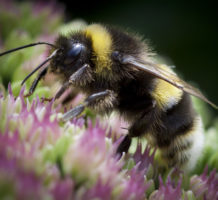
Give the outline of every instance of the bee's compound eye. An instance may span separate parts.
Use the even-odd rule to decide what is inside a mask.
[[[67,52],[68,57],[77,57],[81,52],[83,48],[84,50],[84,46],[80,43],[75,43],[71,46],[73,47],[68,51],[68,54]]]

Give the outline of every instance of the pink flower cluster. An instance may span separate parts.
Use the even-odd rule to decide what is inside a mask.
[[[150,155],[150,149],[146,149],[145,153],[141,154],[141,147],[138,148],[131,160],[137,164],[130,168],[124,168],[125,163],[124,158],[119,159],[115,154],[117,146],[120,140],[114,141],[111,137],[111,131],[109,131],[98,122],[94,126],[89,120],[86,128],[84,119],[73,120],[64,124],[57,119],[61,116],[57,108],[53,108],[53,102],[46,104],[42,103],[39,99],[34,99],[31,103],[23,98],[24,89],[23,87],[18,97],[14,97],[9,85],[9,94],[6,96],[1,95],[0,100],[0,188],[4,188],[5,193],[0,193],[0,197],[14,197],[20,199],[43,199],[47,197],[54,199],[92,199],[96,198],[105,199],[144,199],[148,188],[152,184],[152,180],[146,181],[146,174],[153,163],[154,154]]]

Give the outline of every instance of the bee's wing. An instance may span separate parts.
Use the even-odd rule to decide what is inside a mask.
[[[169,83],[182,90],[192,95],[197,97],[206,102],[215,108],[218,109],[218,106],[217,106],[209,100],[202,94],[200,90],[192,86],[179,78],[176,74],[169,70],[165,70],[165,69],[161,67],[157,64],[138,59],[131,56],[124,56],[122,59],[123,63],[132,65],[136,68],[147,72],[155,76],[156,77],[168,82]]]

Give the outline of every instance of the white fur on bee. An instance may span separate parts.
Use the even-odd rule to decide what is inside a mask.
[[[188,133],[187,139],[194,142],[190,149],[184,152],[185,153],[187,153],[190,157],[187,163],[184,167],[184,169],[186,169],[188,171],[192,170],[196,165],[197,162],[199,158],[202,154],[203,153],[204,141],[204,131],[202,121],[200,116],[197,116],[194,123],[195,123],[193,129],[190,133]]]
[[[176,165],[186,171],[191,171],[196,165],[197,161],[201,155],[203,150],[204,142],[204,136],[202,122],[200,116],[196,116],[194,120],[193,126],[191,130],[187,131],[187,133],[183,135],[179,136],[176,137],[169,147],[161,149],[160,148],[161,152],[162,158],[166,161],[169,166],[176,166]]]

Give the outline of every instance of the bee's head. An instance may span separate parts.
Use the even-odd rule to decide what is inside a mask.
[[[90,65],[91,57],[91,41],[84,35],[79,34],[75,34],[70,38],[60,36],[55,43],[56,44],[52,44],[45,42],[39,42],[26,45],[9,50],[2,53],[0,53],[0,57],[1,56],[11,53],[15,51],[34,46],[39,45],[48,45],[52,47],[51,53],[49,57],[35,68],[22,82],[22,84],[32,75],[46,64],[48,65],[44,68],[48,68],[51,72],[53,72],[57,74],[61,74],[64,79],[67,79],[85,63],[89,63]]]
[[[87,42],[87,38],[83,38],[80,34],[80,38],[79,38],[75,36],[71,38],[70,39],[62,36],[60,36],[57,40],[55,44],[57,46],[57,50],[56,54],[51,60],[50,65],[50,71],[58,74],[60,73],[63,75],[67,78],[68,78],[76,71],[85,63],[90,62],[91,53],[90,50],[90,44],[88,40]]]

